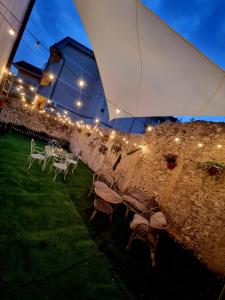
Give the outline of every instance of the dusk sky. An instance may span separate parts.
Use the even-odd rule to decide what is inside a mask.
[[[225,0],[190,0],[186,1],[174,0],[143,0],[142,2],[152,10],[168,24],[207,56],[222,68],[225,69]],[[34,7],[15,58],[15,61],[24,60],[41,68],[47,62],[48,56],[48,49],[51,45],[67,36],[69,36],[88,47],[92,48],[75,6],[73,0],[37,0]],[[38,39],[41,42],[39,50],[34,46]],[[225,117],[221,117],[220,120],[225,120]],[[207,120],[215,119],[211,117]]]

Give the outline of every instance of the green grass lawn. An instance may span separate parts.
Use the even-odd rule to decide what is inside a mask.
[[[24,137],[12,135],[6,135],[0,139],[0,285],[0,298],[11,299],[130,299],[129,295],[112,270],[106,258],[97,248],[72,201],[65,184],[60,176],[53,183],[53,174],[48,175],[48,170],[43,173],[37,162],[28,171],[26,163],[30,147],[30,140]],[[82,196],[85,202],[92,178],[92,172],[81,162],[75,173],[67,175],[70,180],[70,192],[74,191],[73,200],[79,200]]]
[[[157,269],[152,269],[148,250],[144,244],[138,241],[134,243],[130,251],[125,249],[130,235],[129,220],[124,220],[124,206],[119,207],[114,216],[110,227],[108,217],[103,215],[97,215],[93,222],[89,222],[92,200],[87,197],[92,179],[92,171],[81,162],[73,174],[68,173],[65,183],[59,175],[54,183],[52,174],[48,174],[49,167],[44,173],[36,162],[28,171],[26,162],[30,147],[30,139],[12,134],[7,134],[0,138],[0,299],[7,299],[100,299],[109,300],[134,299],[159,300],[169,299],[178,300],[217,300],[223,284],[193,257],[166,235],[162,236],[159,242],[156,259]]]

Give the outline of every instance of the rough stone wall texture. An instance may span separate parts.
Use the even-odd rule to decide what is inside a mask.
[[[22,125],[37,131],[44,132],[50,135],[63,140],[69,141],[70,137],[71,129],[64,125],[59,123],[59,122],[54,120],[54,118],[47,118],[46,115],[40,114],[37,110],[33,110],[29,107],[22,106],[20,100],[15,98],[16,99],[8,99],[5,104],[1,113],[0,114],[0,121],[8,123],[11,122],[18,125]]]
[[[115,138],[111,139],[109,130],[102,130],[103,136],[95,130],[90,137],[86,126],[80,130],[76,127],[72,130],[65,126],[38,113],[22,106],[17,100],[7,103],[0,115],[0,121],[11,122],[26,126],[35,130],[43,131],[59,138],[70,140],[71,150],[77,153],[82,151],[82,159],[94,171],[101,170],[112,174],[118,183],[119,188],[123,190],[129,186],[135,186],[145,191],[159,196],[161,208],[167,216],[170,224],[169,233],[173,237],[185,247],[190,250],[213,271],[225,276],[225,173],[217,180],[199,167],[199,163],[214,160],[225,163],[225,124],[221,123],[196,122],[190,123],[165,123],[156,127],[146,135],[126,135],[117,132]],[[168,153],[177,154],[177,167],[172,170],[168,169],[163,155]],[[114,143],[122,143],[122,151],[116,154],[111,149]],[[98,148],[102,145],[106,145],[108,149],[106,156],[100,153]],[[120,154],[121,160],[115,171],[111,170]],[[128,144],[124,143],[123,138],[129,140]],[[129,155],[130,151],[140,149]],[[174,138],[180,138],[177,143]],[[197,146],[202,142],[202,147]],[[218,145],[223,146],[218,149]]]
[[[75,152],[82,151],[84,161],[95,171],[100,170],[113,174],[122,190],[129,186],[136,186],[147,192],[152,192],[159,196],[162,209],[168,217],[170,225],[169,232],[173,237],[185,247],[190,250],[204,263],[212,270],[221,275],[225,275],[225,174],[218,180],[199,168],[200,163],[213,160],[225,163],[225,124],[221,123],[195,122],[191,123],[165,123],[155,128],[149,133],[143,136],[133,135],[127,136],[130,144],[123,143],[122,158],[115,171],[111,169],[119,156],[110,151],[114,140],[109,138],[106,143],[103,136],[96,139],[100,134],[96,133],[88,137],[84,128],[80,134],[76,128],[71,134],[71,149]],[[168,169],[163,155],[168,153],[177,154],[177,167],[172,170]],[[101,144],[105,144],[109,149],[105,156],[98,151]],[[138,148],[134,143],[144,146],[140,151],[127,155],[131,151]],[[125,136],[120,133],[120,140]],[[180,138],[177,143],[174,138]],[[200,142],[203,147],[198,147]],[[223,146],[218,149],[218,145]]]

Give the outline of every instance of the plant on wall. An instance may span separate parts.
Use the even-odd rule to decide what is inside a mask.
[[[99,148],[99,152],[104,155],[106,155],[108,148],[106,146],[102,144]]]
[[[92,135],[91,132],[87,132],[84,134],[88,137],[90,137]]]
[[[165,154],[164,157],[167,162],[167,167],[170,169],[174,169],[177,165],[176,163],[177,155],[176,155],[172,153],[167,153],[169,154]]]
[[[117,155],[118,153],[122,151],[122,145],[119,143],[114,143],[111,147],[111,152]]]
[[[208,161],[206,162],[201,164],[200,167],[202,170],[207,171],[210,176],[215,176],[216,179],[219,179],[221,176],[224,170],[225,166],[224,164],[219,162],[213,161]]]

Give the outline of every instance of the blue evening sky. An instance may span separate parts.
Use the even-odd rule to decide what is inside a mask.
[[[225,69],[225,0],[188,0],[184,1],[180,0],[142,0],[142,2],[152,10],[174,29],[222,68]],[[79,42],[90,48],[92,48],[75,6],[73,0],[36,0],[32,13],[21,41],[20,45],[16,54],[15,61],[24,60],[41,68],[47,62],[48,56],[48,49],[51,45],[67,36],[70,36]],[[203,117],[203,119],[210,120],[217,120],[225,121],[225,116],[223,117]],[[34,47],[38,39],[40,42],[40,48]],[[190,119],[184,117],[183,122]]]

